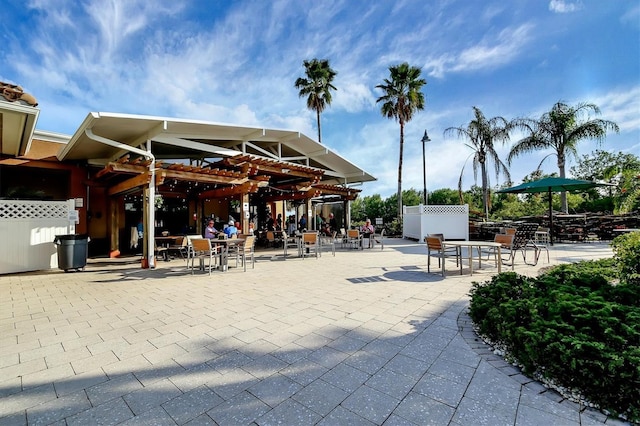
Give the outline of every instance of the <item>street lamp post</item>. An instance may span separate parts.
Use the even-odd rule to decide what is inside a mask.
[[[423,169],[423,186],[424,204],[428,206],[428,200],[426,182],[426,171],[425,148],[425,144],[430,141],[430,139],[427,134],[427,131],[425,130],[424,134],[421,140],[422,144]]]

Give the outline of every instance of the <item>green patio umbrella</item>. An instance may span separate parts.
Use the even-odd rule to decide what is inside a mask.
[[[577,191],[590,189],[599,186],[612,186],[612,184],[556,177],[548,177],[536,181],[528,182],[509,188],[503,189],[496,192],[501,193],[548,193],[550,229],[550,243],[553,244],[554,239],[553,231],[552,192]]]

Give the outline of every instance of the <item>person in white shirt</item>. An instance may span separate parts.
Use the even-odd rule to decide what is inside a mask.
[[[219,231],[215,228],[213,220],[209,220],[208,224],[205,230],[205,234],[204,237],[208,239],[215,239]]]

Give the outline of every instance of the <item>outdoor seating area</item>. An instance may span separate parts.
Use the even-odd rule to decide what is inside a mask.
[[[165,262],[180,260],[185,262],[185,270],[192,275],[202,272],[211,275],[215,272],[223,272],[240,267],[246,272],[248,261],[254,270],[256,257],[265,256],[286,259],[304,259],[310,257],[320,258],[324,252],[335,257],[337,253],[357,250],[372,249],[377,246],[383,251],[385,240],[384,228],[365,239],[358,229],[349,229],[343,238],[335,230],[330,236],[315,232],[297,232],[290,236],[284,231],[266,231],[259,236],[242,234],[229,237],[221,233],[217,238],[207,239],[198,234],[178,236],[164,235],[155,239],[157,248],[156,258]]]
[[[522,255],[522,265],[536,266],[543,252],[546,252],[547,264],[550,259],[550,238],[548,229],[540,227],[535,223],[510,223],[511,227],[500,227],[498,232],[493,235],[492,241],[474,240],[445,240],[444,234],[429,234],[424,239],[427,252],[427,272],[431,272],[430,264],[432,256],[438,259],[438,266],[441,270],[441,275],[446,277],[445,264],[446,258],[454,257],[459,271],[463,275],[463,260],[466,260],[470,276],[474,271],[474,253],[477,253],[478,269],[482,268],[482,260],[486,262],[492,259],[498,273],[502,271],[501,265],[511,266],[512,271],[518,262],[518,254]]]
[[[445,281],[439,274],[427,274],[424,243],[387,237],[384,251],[336,249],[336,255],[282,262],[282,248],[256,247],[254,270],[248,256],[245,262],[250,279],[244,279],[242,267],[235,268],[233,260],[228,272],[190,270],[179,256],[152,269],[140,269],[138,259],[90,258],[85,271],[67,274],[57,270],[43,272],[0,276],[1,300],[29,291],[32,298],[5,303],[1,325],[7,330],[0,357],[5,392],[0,396],[0,420],[7,424],[94,424],[132,422],[151,424],[252,424],[299,424],[303,414],[305,424],[383,424],[387,418],[411,424],[470,424],[483,417],[495,424],[517,424],[524,411],[551,424],[573,425],[610,423],[605,415],[559,398],[557,393],[525,377],[476,338],[466,313],[470,282],[491,278],[496,269],[482,269],[472,276],[447,269]],[[604,243],[556,244],[550,251],[552,265],[611,256],[611,249]],[[519,263],[515,267],[519,273],[536,274],[539,267]]]

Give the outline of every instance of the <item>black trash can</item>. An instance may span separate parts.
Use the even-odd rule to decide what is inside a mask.
[[[88,254],[88,242],[89,238],[87,234],[69,234],[67,235],[56,235],[54,241],[57,248],[58,263],[58,267],[66,272],[73,269],[78,270],[82,269],[86,266]]]

